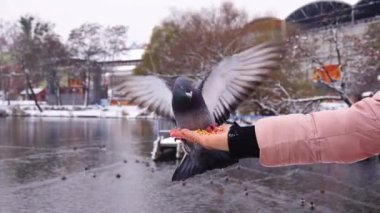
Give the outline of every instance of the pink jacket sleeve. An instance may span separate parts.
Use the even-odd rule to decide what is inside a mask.
[[[305,115],[301,114],[296,114],[270,117],[259,120],[255,126],[257,139],[260,149],[260,163],[265,166],[275,166],[316,163],[350,163],[364,159],[374,155],[380,154],[380,91],[371,98],[366,98],[352,105],[349,109],[325,111],[317,112]]]

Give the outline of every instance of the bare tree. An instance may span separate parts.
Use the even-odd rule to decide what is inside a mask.
[[[376,22],[369,25],[365,33],[362,37],[354,37],[349,40],[358,54],[358,58],[350,65],[354,68],[351,73],[352,79],[354,79],[350,86],[350,90],[352,94],[358,96],[365,92],[370,91],[374,92],[380,89],[380,40],[379,36],[380,30],[380,22]]]
[[[334,26],[334,27],[318,31],[318,33],[313,32],[309,32],[299,36],[297,44],[294,46],[299,53],[298,60],[301,60],[304,68],[310,71],[319,69],[319,75],[317,75],[318,85],[322,86],[328,90],[338,95],[349,107],[354,101],[359,100],[362,92],[373,89],[377,82],[376,77],[379,73],[378,72],[379,65],[378,61],[380,53],[374,48],[374,44],[370,42],[371,40],[367,32],[363,32],[360,28],[355,30],[355,26],[347,27]],[[332,76],[335,74],[328,69],[330,64],[337,67],[340,72],[340,76]],[[370,31],[373,26],[369,25],[368,30]],[[323,77],[319,76],[322,72]]]
[[[26,89],[26,93],[28,97],[31,92],[31,96],[34,100],[36,106],[42,113],[42,109],[39,104],[37,100],[36,95],[33,89],[33,82],[37,82],[40,81],[43,75],[41,71],[42,67],[42,61],[43,41],[45,37],[51,33],[52,29],[52,25],[46,22],[41,21],[32,16],[22,16],[19,20],[20,32],[13,47],[13,55],[18,63],[20,65],[25,77]]]
[[[6,65],[10,65],[12,63],[10,50],[14,40],[16,26],[8,22],[7,22],[0,20],[0,91],[2,91],[4,96],[8,101],[8,104],[10,104],[10,100],[11,78],[11,73],[6,73],[4,72],[5,68]]]
[[[73,29],[70,33],[68,41],[69,48],[73,56],[80,60],[84,60],[84,65],[82,74],[84,82],[84,105],[87,106],[89,101],[89,94],[90,88],[91,76],[94,70],[93,68],[97,60],[101,57],[105,55],[105,51],[102,45],[102,26],[98,24],[94,23],[87,23],[82,25],[78,28]]]
[[[159,26],[154,29],[141,66],[136,69],[136,73],[143,74],[149,73],[170,75],[183,74],[197,74],[207,71],[224,57],[232,54],[245,48],[253,45],[253,40],[243,39],[244,27],[248,22],[246,13],[242,10],[236,9],[232,3],[225,2],[218,8],[203,9],[199,11],[181,12],[175,11]]]
[[[88,105],[89,97],[90,83],[92,80],[94,88],[96,98],[97,97],[101,86],[99,82],[100,82],[101,73],[103,68],[101,62],[105,60],[114,60],[117,55],[127,52],[126,44],[127,34],[127,27],[120,25],[108,27],[105,28],[99,24],[93,23],[88,23],[82,25],[78,28],[72,30],[70,34],[68,42],[70,50],[73,56],[80,60],[84,60],[84,67],[80,68],[83,70],[82,75],[85,83],[84,88],[85,94],[84,101],[84,105]]]
[[[327,77],[327,80],[320,78],[320,81],[318,83],[322,84],[338,94],[341,98],[348,106],[352,106],[352,100],[348,96],[346,89],[347,82],[347,78],[348,77],[344,76],[340,79],[336,79],[331,76],[331,72],[328,70],[326,65],[328,65],[332,63],[336,65],[339,70],[343,75],[347,75],[347,72],[345,72],[346,66],[351,57],[350,55],[352,51],[350,51],[348,46],[344,46],[345,40],[339,36],[344,35],[339,33],[337,28],[333,28],[324,32],[322,31],[320,36],[323,39],[313,43],[314,47],[307,49],[299,49],[304,53],[304,57],[307,58],[309,63],[321,69]],[[328,50],[324,52],[319,52],[315,50],[322,49],[315,46],[318,45],[323,48],[328,48]]]
[[[60,84],[59,67],[68,57],[68,52],[65,46],[60,40],[58,35],[54,34],[50,34],[46,36],[45,35],[42,45],[43,46],[41,56],[43,73],[46,80],[49,86],[48,87],[51,92],[55,95],[56,103],[57,105],[61,105],[62,103],[60,91]]]
[[[117,55],[126,53],[128,49],[126,44],[128,27],[121,25],[117,25],[115,26],[110,26],[106,27],[103,31],[103,36],[102,41],[104,49],[106,56],[110,58],[112,60],[114,60]]]
[[[121,25],[114,26],[109,26],[104,28],[102,41],[105,52],[105,58],[102,64],[101,71],[104,72],[113,72],[114,66],[112,63],[118,61],[122,60],[124,56],[128,54],[128,50],[126,42],[127,42],[127,35],[128,27]],[[102,96],[106,96],[106,90],[105,85],[99,85],[94,85],[95,92],[99,98]],[[109,87],[112,87],[116,83],[120,83],[124,78],[113,78],[112,73],[110,77]],[[97,72],[99,79],[101,73]]]

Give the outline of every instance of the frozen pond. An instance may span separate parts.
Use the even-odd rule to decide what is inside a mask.
[[[265,168],[260,166],[256,159],[243,160],[238,164],[222,170],[216,170],[199,175],[184,182],[170,182],[171,176],[177,163],[174,159],[155,163],[149,159],[156,130],[155,122],[150,120],[55,118],[0,118],[0,213],[46,212],[53,213],[60,212],[103,213],[148,212],[320,212],[380,212],[380,160],[376,158],[349,165],[322,165],[275,168]],[[310,210],[310,202],[315,203],[315,208]],[[301,205],[301,199],[305,199],[305,206]]]

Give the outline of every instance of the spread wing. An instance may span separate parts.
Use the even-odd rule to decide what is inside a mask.
[[[224,58],[211,72],[201,85],[202,93],[206,104],[209,110],[213,115],[216,122],[221,123],[228,119],[230,112],[236,109],[239,104],[249,96],[251,95],[257,85],[264,80],[267,74],[278,66],[281,55],[281,48],[280,44],[266,43],[258,45],[237,54]]]
[[[129,76],[127,80],[122,83],[114,88],[115,93],[125,98],[133,103],[135,103],[142,107],[146,107],[150,110],[153,111],[159,115],[170,118],[174,118],[172,107],[172,92],[163,80],[155,76]]]

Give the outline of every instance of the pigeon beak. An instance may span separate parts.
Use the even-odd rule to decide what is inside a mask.
[[[187,97],[192,98],[192,91],[188,92],[185,93]]]

